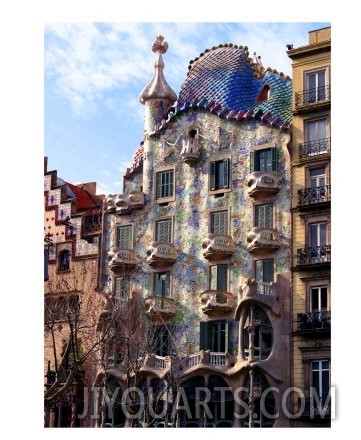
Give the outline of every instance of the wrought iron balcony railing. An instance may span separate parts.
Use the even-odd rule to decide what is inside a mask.
[[[315,105],[321,103],[327,102],[331,100],[331,86],[325,86],[304,90],[295,94],[295,106],[297,110],[303,107]]]
[[[321,397],[319,399],[307,397],[298,398],[299,411],[303,410],[301,415],[305,417],[312,417],[310,418],[319,417],[331,416],[331,399],[326,400]]]
[[[309,265],[325,263],[331,262],[331,245],[321,245],[323,246],[318,246],[303,248],[297,250],[297,264],[302,266],[303,265]]]
[[[312,205],[320,203],[329,202],[331,199],[331,185],[326,185],[324,186],[310,188],[306,188],[298,190],[298,206],[305,206]]]
[[[331,138],[324,138],[310,141],[299,144],[299,155],[300,159],[304,158],[308,158],[312,157],[326,154],[330,154],[331,146]]]
[[[321,311],[319,312],[315,312],[301,313],[297,314],[297,330],[300,331],[314,330],[329,329],[331,328],[331,311]]]

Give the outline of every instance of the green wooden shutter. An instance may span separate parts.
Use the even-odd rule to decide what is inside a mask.
[[[260,205],[256,206],[255,213],[255,225],[256,227],[269,228],[273,228],[273,204],[267,204],[265,205]]]
[[[265,205],[265,227],[268,228],[273,228],[273,204],[269,204]]]
[[[261,281],[268,282],[273,282],[274,272],[274,263],[273,259],[266,259],[264,260],[263,261],[263,280]]]
[[[210,288],[214,290],[217,290],[217,267],[218,266],[214,265],[210,267]]]
[[[216,162],[211,162],[210,181],[210,188],[211,190],[215,190],[216,178]]]
[[[223,186],[224,188],[228,188],[229,186],[229,159],[225,159],[224,161],[223,159],[223,167],[224,165],[223,174],[224,172],[223,179]]]
[[[156,198],[158,199],[162,197],[162,172],[161,174],[160,172],[156,174]]]
[[[174,174],[173,170],[168,172],[169,174],[168,192],[167,196],[170,197],[172,197],[174,192]]]
[[[171,241],[171,221],[172,220],[169,219],[165,220],[161,220],[157,221],[156,226],[156,241],[162,242],[165,243],[170,243]]]
[[[132,230],[132,226],[130,225],[128,226],[122,226],[117,228],[117,247],[119,247],[123,249],[128,249],[132,248],[131,241]]]
[[[278,171],[278,159],[277,148],[273,148],[271,149],[272,153],[272,171]]]
[[[205,322],[200,322],[200,340],[199,349],[202,350],[207,350],[209,345],[209,323]]]
[[[227,235],[228,233],[228,212],[226,211],[218,211],[220,212],[216,212],[212,213],[211,218],[211,233],[218,234]]]
[[[227,291],[227,284],[228,266],[225,264],[221,264],[216,266],[217,268],[217,290],[222,291]]]
[[[263,260],[256,260],[255,264],[256,280],[256,281],[261,282],[263,281]]]

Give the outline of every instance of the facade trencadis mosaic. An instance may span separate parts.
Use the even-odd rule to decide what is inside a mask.
[[[291,248],[289,125],[291,120],[291,79],[276,71],[265,70],[259,61],[250,59],[247,47],[224,45],[207,50],[190,64],[188,75],[177,97],[163,76],[164,64],[162,58],[168,47],[162,36],[158,37],[152,48],[157,55],[154,77],[140,95],[140,102],[145,105],[145,136],[124,177],[123,194],[107,196],[104,207],[103,288],[109,294],[115,296],[117,267],[125,268],[123,273],[130,279],[130,291],[140,294],[154,325],[170,325],[173,343],[167,348],[147,355],[155,355],[168,361],[144,366],[142,371],[148,382],[154,377],[167,381],[167,368],[175,357],[182,367],[177,374],[177,384],[191,390],[199,380],[207,386],[218,380],[226,384],[233,392],[251,381],[251,391],[240,398],[250,406],[250,415],[238,419],[231,412],[206,422],[203,416],[191,420],[179,410],[169,426],[290,426],[281,408],[282,393],[290,386],[289,367],[289,329]],[[276,419],[254,414],[263,384],[276,387],[280,393],[271,393],[272,414],[280,413]],[[121,377],[122,365],[109,365],[108,373],[124,388]],[[235,413],[243,406],[235,399],[230,401]],[[130,240],[123,246],[121,236],[127,230],[130,234]]]

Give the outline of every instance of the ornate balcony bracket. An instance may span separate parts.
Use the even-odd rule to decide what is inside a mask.
[[[153,295],[146,297],[144,302],[146,314],[151,321],[169,322],[176,313],[176,306],[174,298],[160,297]]]
[[[215,290],[209,289],[200,293],[201,311],[209,316],[217,316],[226,314],[231,313],[234,309],[236,303],[235,298],[233,294],[229,292]]]
[[[252,198],[256,199],[272,195],[276,195],[279,191],[281,187],[282,180],[280,174],[277,172],[254,171],[250,174],[247,177],[248,193]]]
[[[247,236],[247,242],[250,244],[246,247],[249,251],[255,254],[260,254],[267,253],[271,251],[275,251],[281,247],[280,237],[278,231],[274,229],[254,227]]]
[[[150,266],[159,267],[163,267],[174,264],[177,259],[177,252],[173,244],[169,243],[156,242],[152,242],[147,251],[147,261]]]
[[[133,210],[139,209],[143,208],[144,204],[144,192],[134,190],[126,194],[108,195],[104,201],[105,207],[105,211],[108,213],[114,212],[115,214],[120,215],[128,214]]]
[[[232,256],[236,249],[236,245],[233,239],[228,235],[213,234],[209,233],[202,243],[203,255],[206,259],[210,261],[221,260]]]
[[[245,278],[243,277],[238,296],[238,304],[235,313],[235,319],[239,321],[241,310],[247,303],[254,303],[255,301],[262,304],[272,310],[275,315],[279,316],[281,309],[281,304],[279,298],[278,291],[282,291],[281,280],[278,276],[278,281],[275,283],[257,282],[252,278]]]
[[[109,267],[113,272],[118,273],[127,273],[133,269],[139,262],[134,250],[130,249],[124,249],[117,247],[112,247],[108,252],[108,257]]]

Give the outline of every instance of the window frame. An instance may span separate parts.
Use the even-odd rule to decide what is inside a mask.
[[[155,297],[160,298],[165,298],[172,299],[173,297],[173,292],[172,285],[173,277],[172,270],[169,268],[161,268],[163,269],[155,270],[152,274],[152,293]],[[156,278],[159,274],[163,274],[164,273],[168,273],[169,275],[169,280],[168,278],[169,283],[168,290],[168,295],[164,296],[162,295],[158,295],[156,292]]]
[[[310,164],[309,166],[305,166],[305,186],[306,188],[310,188],[312,187],[311,180],[311,171],[320,168],[324,168],[325,172],[324,176],[325,180],[325,186],[329,185],[330,179],[330,171],[329,162],[327,161],[321,161]]]
[[[62,274],[68,273],[71,271],[72,251],[72,244],[70,243],[64,242],[62,243],[57,243],[56,246],[56,263],[57,273]],[[66,252],[68,256],[67,267],[66,269],[62,269],[62,264],[61,266],[60,260],[61,256]]]
[[[199,350],[210,350],[213,352],[221,352],[219,353],[231,352],[231,348],[232,340],[231,336],[232,330],[232,324],[230,320],[215,320],[213,321],[200,321],[199,346]],[[222,329],[219,327],[224,323],[224,339],[223,343],[225,350],[212,350],[212,335],[214,336],[215,332],[214,329],[217,324],[218,332],[222,332]],[[219,337],[221,333],[218,333],[218,338],[217,345],[222,344],[221,338]]]
[[[214,290],[222,292],[228,292],[229,290],[230,275],[229,272],[229,263],[220,261],[215,264],[210,264],[208,267],[208,287],[210,290]],[[223,282],[218,278],[220,277],[219,270],[220,267],[225,268],[225,273],[226,279],[225,284],[226,290],[218,288],[220,283]],[[216,271],[216,278],[214,281],[213,276],[213,268],[217,268]],[[215,281],[216,287],[217,288],[213,288],[214,284]]]
[[[213,209],[209,211],[209,219],[208,232],[214,234],[225,235],[229,235],[230,233],[230,208],[228,207],[223,207],[221,208]],[[226,219],[226,231],[224,234],[219,232],[215,232],[214,229],[214,223],[213,216],[219,214],[220,213],[226,213],[227,218]]]
[[[305,285],[305,309],[307,313],[312,313],[312,301],[311,292],[312,288],[321,287],[327,287],[327,311],[330,312],[331,310],[331,281],[329,277],[321,277],[316,279],[312,278],[306,278],[302,279]]]
[[[208,177],[209,181],[208,186],[208,193],[211,195],[216,194],[220,194],[231,191],[232,173],[232,165],[231,154],[221,155],[215,158],[209,159],[208,164]],[[218,187],[215,182],[216,176],[215,168],[217,163],[227,163],[227,172],[224,171],[223,176],[227,175],[227,186]]]
[[[114,299],[116,303],[121,305],[121,307],[127,303],[130,297],[131,287],[131,277],[128,275],[122,275],[118,276],[114,276],[114,286],[113,291]],[[126,297],[118,297],[117,290],[117,281],[121,279],[126,281]],[[122,286],[119,287],[122,288]]]
[[[154,241],[162,243],[173,243],[173,218],[172,216],[168,216],[166,217],[161,217],[156,219],[154,223]],[[158,235],[158,225],[162,222],[166,222],[170,224],[169,241],[160,241]]]
[[[276,146],[266,145],[256,146],[250,152],[250,173],[257,172],[279,172],[279,167],[278,163],[279,159],[279,155],[278,150]],[[261,170],[260,161],[259,155],[263,152],[267,151],[271,151],[271,156],[270,160],[271,165],[270,169],[266,168]]]
[[[331,239],[330,235],[331,233],[331,229],[330,214],[320,215],[316,216],[311,214],[312,215],[304,216],[305,234],[305,247],[311,247],[311,241],[310,226],[311,224],[322,223],[326,223],[326,241],[325,245],[327,246],[330,245]]]
[[[273,201],[269,201],[267,202],[260,203],[254,205],[254,226],[266,229],[274,229],[275,227],[275,205]],[[258,212],[261,207],[268,207],[266,206],[270,206],[269,214],[266,211],[264,214],[264,225],[260,225],[259,212]],[[267,214],[270,215],[270,219],[267,219]],[[271,224],[269,225],[271,226],[267,226],[267,223]]]
[[[257,283],[273,283],[274,281],[276,271],[275,270],[275,259],[273,258],[269,258],[266,257],[262,258],[258,258],[254,260],[254,277]],[[264,263],[266,261],[272,261],[272,271],[272,276],[270,281],[265,281],[264,278],[269,278],[264,276],[265,268]],[[258,280],[257,277],[257,264],[260,260],[261,261],[263,262],[262,269],[262,280]]]
[[[122,249],[133,249],[134,245],[133,246],[134,235],[133,237],[134,231],[134,229],[133,224],[127,224],[121,225],[117,224],[115,230],[115,239],[116,247]],[[120,233],[117,231],[123,230],[121,229],[126,230],[124,229],[129,229],[130,231],[129,236],[130,234],[129,242],[129,246],[125,247],[119,246],[122,244],[120,238]]]
[[[322,72],[324,72],[324,86],[320,87],[325,87],[326,90],[329,85],[330,85],[330,71],[329,66],[325,65],[327,66],[321,66],[306,70],[303,71],[303,90],[305,91],[312,90],[309,85],[309,79],[311,75],[318,74]],[[316,101],[307,101],[307,105],[312,105],[329,101],[329,98],[325,89],[325,99],[321,100],[317,99],[314,100]],[[315,89],[318,90],[320,86],[316,85]]]
[[[171,202],[175,200],[176,176],[175,170],[175,166],[163,166],[165,167],[160,167],[155,170],[154,173],[154,200],[158,203],[163,204]],[[172,193],[173,194],[162,197],[158,197],[158,175],[162,173],[166,173],[167,172],[172,172],[173,174],[172,189]]]
[[[302,354],[303,375],[304,381],[304,390],[306,398],[310,397],[310,390],[312,386],[312,361],[318,361],[327,360],[329,363],[329,376],[331,379],[331,347],[325,344],[318,348],[302,346],[299,348]]]

